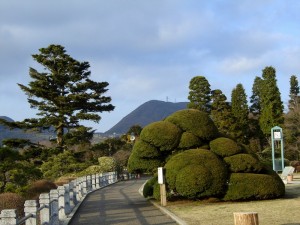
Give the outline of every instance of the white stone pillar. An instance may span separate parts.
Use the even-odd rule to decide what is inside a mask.
[[[69,184],[69,193],[70,205],[69,203],[70,207],[70,212],[71,212],[77,203],[76,194],[76,190],[75,181],[71,181]]]
[[[96,188],[96,174],[94,174],[90,177],[92,177],[92,190],[95,190]]]
[[[31,213],[32,217],[28,218],[25,222],[26,225],[36,225],[37,223],[37,204],[36,200],[26,200],[24,206],[25,217],[30,215]]]
[[[16,210],[14,209],[4,209],[6,210],[2,210],[0,216],[0,225],[16,225],[17,223],[16,214]]]
[[[57,189],[54,189],[50,190],[50,224],[53,225],[59,225],[58,208],[58,191]]]
[[[65,206],[65,188],[64,186],[60,186],[57,188],[58,192],[58,213],[59,221],[62,221],[65,217],[66,219]]]
[[[40,211],[40,223],[43,224],[49,224],[50,220],[50,200],[49,193],[42,193],[41,195],[40,193],[39,200],[40,208],[43,208]]]

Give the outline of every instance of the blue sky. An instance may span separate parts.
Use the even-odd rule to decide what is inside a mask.
[[[29,67],[39,68],[30,55],[38,53],[38,49],[54,44],[64,45],[68,54],[77,60],[90,62],[91,80],[109,82],[109,90],[105,95],[112,96],[112,104],[116,106],[113,112],[100,114],[102,118],[99,123],[84,123],[102,132],[108,130],[130,112],[143,103],[152,99],[175,102],[187,101],[189,80],[198,75],[205,76],[211,85],[211,89],[221,89],[229,99],[233,88],[239,83],[243,84],[249,98],[255,76],[261,76],[262,70],[267,66],[273,66],[277,72],[277,80],[283,102],[287,104],[289,91],[289,80],[291,75],[300,75],[300,1],[294,0],[177,0],[55,0],[48,1],[34,0],[21,1],[14,0],[0,0],[0,115],[10,117],[15,120],[21,120],[35,116],[36,111],[30,108],[25,95],[16,84],[29,84]]]

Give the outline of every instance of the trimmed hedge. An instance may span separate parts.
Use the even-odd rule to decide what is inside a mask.
[[[211,151],[222,157],[226,157],[234,155],[242,152],[241,147],[234,141],[228,138],[222,137],[220,137],[210,142],[210,147]]]
[[[146,182],[143,188],[143,195],[145,198],[150,197],[154,196],[153,195],[153,191],[155,183],[157,183],[157,178],[158,180],[157,176],[155,176],[153,177]]]
[[[130,156],[128,162],[128,171],[131,172],[148,172],[152,173],[158,169],[156,168],[164,165],[164,164],[160,159],[140,158],[137,152],[135,151],[133,151]]]
[[[191,149],[193,150],[188,150],[173,156],[165,165],[166,171],[166,180],[170,189],[177,192],[184,197],[193,198],[218,196],[224,194],[227,177],[227,170],[224,162],[219,159],[214,153],[208,150],[200,149]],[[197,175],[200,176],[199,179],[204,179],[204,183],[197,181],[197,185],[201,185],[194,190],[196,191],[190,190],[196,185],[190,186]],[[197,170],[193,170],[193,167],[197,168]],[[190,184],[190,185],[185,185],[185,183]],[[206,177],[209,177],[209,182],[208,180]]]
[[[228,157],[225,157],[224,160],[229,167],[230,172],[234,172],[236,173],[240,172],[249,173],[259,173],[263,168],[263,164],[256,158],[249,154],[239,154]]]
[[[259,174],[247,173],[232,173],[229,180],[229,184],[227,192],[223,199],[227,201],[246,200],[255,200],[272,199],[280,197],[285,194],[285,186],[284,184],[278,175]]]
[[[174,149],[178,146],[180,139],[182,131],[175,125],[169,122],[165,121],[157,121],[159,122],[154,122],[150,124],[143,128],[142,132],[141,130],[140,138],[144,141],[156,147],[161,151],[170,151]]]
[[[211,140],[217,137],[219,134],[218,130],[214,123],[211,119],[207,113],[194,109],[183,109],[185,110],[180,110],[172,114],[164,120],[172,123],[176,125],[184,131],[188,131],[204,140]]]
[[[184,132],[181,137],[178,148],[181,149],[190,149],[192,148],[201,146],[203,143],[198,137],[193,134],[189,132]]]
[[[141,158],[156,158],[160,156],[160,152],[157,149],[157,148],[150,144],[146,142],[141,139],[138,139],[135,143],[133,147],[133,151],[135,151],[137,155]]]

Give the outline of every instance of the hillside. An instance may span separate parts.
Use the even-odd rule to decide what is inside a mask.
[[[166,117],[176,111],[187,108],[187,102],[180,102],[176,103],[160,101],[156,100],[151,100],[147,102],[146,102],[137,108],[122,119],[115,125],[112,128],[105,132],[105,134],[111,134],[115,133],[118,134],[122,134],[127,132],[131,126],[135,125],[139,125],[143,127],[149,124],[150,123],[164,119]]]

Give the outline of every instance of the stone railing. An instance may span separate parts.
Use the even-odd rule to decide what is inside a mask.
[[[23,224],[28,225],[54,225],[67,224],[80,204],[87,195],[91,192],[114,183],[117,182],[117,172],[109,172],[107,173],[92,175],[81,177],[74,180],[69,183],[52,190],[48,193],[42,193],[39,197],[39,201],[33,200],[29,200],[25,201],[24,208],[25,217],[20,219],[17,218],[15,209],[6,209],[1,211],[0,218],[0,225],[19,225]]]

